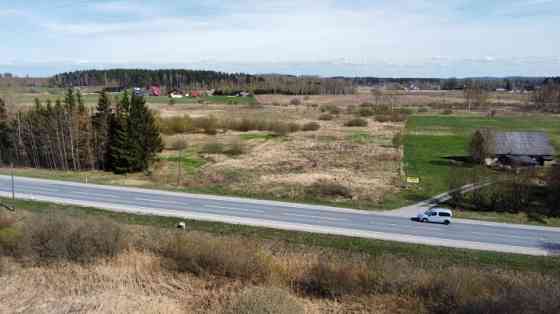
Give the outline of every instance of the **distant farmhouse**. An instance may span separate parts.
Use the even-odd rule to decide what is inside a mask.
[[[543,166],[554,161],[555,151],[547,134],[542,132],[499,132],[494,130],[482,129],[476,132],[473,136],[470,149],[473,159],[484,163],[488,166],[500,165],[516,167],[525,166]]]

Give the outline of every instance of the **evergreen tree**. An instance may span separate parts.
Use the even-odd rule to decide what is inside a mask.
[[[10,124],[8,118],[6,106],[5,102],[0,97],[0,163],[6,163],[10,162],[10,155],[12,150],[11,139],[11,130]]]
[[[110,170],[111,163],[110,136],[113,130],[111,129],[113,117],[111,102],[106,93],[102,93],[99,98],[95,113],[92,119],[94,137],[94,146],[96,162],[96,168],[102,170]]]
[[[147,170],[159,151],[160,153],[163,147],[159,129],[152,113],[147,106],[144,97],[133,96],[131,101],[129,121],[129,137],[131,140],[131,157],[132,162],[131,171],[143,171]]]
[[[114,172],[118,174],[122,174],[131,172],[133,163],[133,160],[131,140],[129,134],[130,98],[126,90],[122,97],[117,104],[117,110],[111,124],[111,145],[110,149],[111,153],[111,167]]]

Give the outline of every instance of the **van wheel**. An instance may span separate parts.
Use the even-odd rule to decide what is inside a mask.
[[[425,219],[424,217],[421,221],[422,223],[426,223],[427,221],[426,217]]]
[[[444,223],[445,225],[449,225],[450,223],[449,219],[448,221],[447,219]]]

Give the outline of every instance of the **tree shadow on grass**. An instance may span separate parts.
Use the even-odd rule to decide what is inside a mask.
[[[464,168],[473,168],[477,165],[479,165],[477,163],[473,162],[471,158],[467,156],[446,156],[441,159],[435,160],[430,161],[429,163],[436,166],[444,166],[451,167],[449,166]]]

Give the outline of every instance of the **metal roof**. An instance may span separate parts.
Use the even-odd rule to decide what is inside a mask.
[[[555,155],[554,149],[550,142],[548,135],[542,132],[496,132],[494,135],[495,146],[493,150],[494,155],[514,155],[537,156],[551,156]]]

